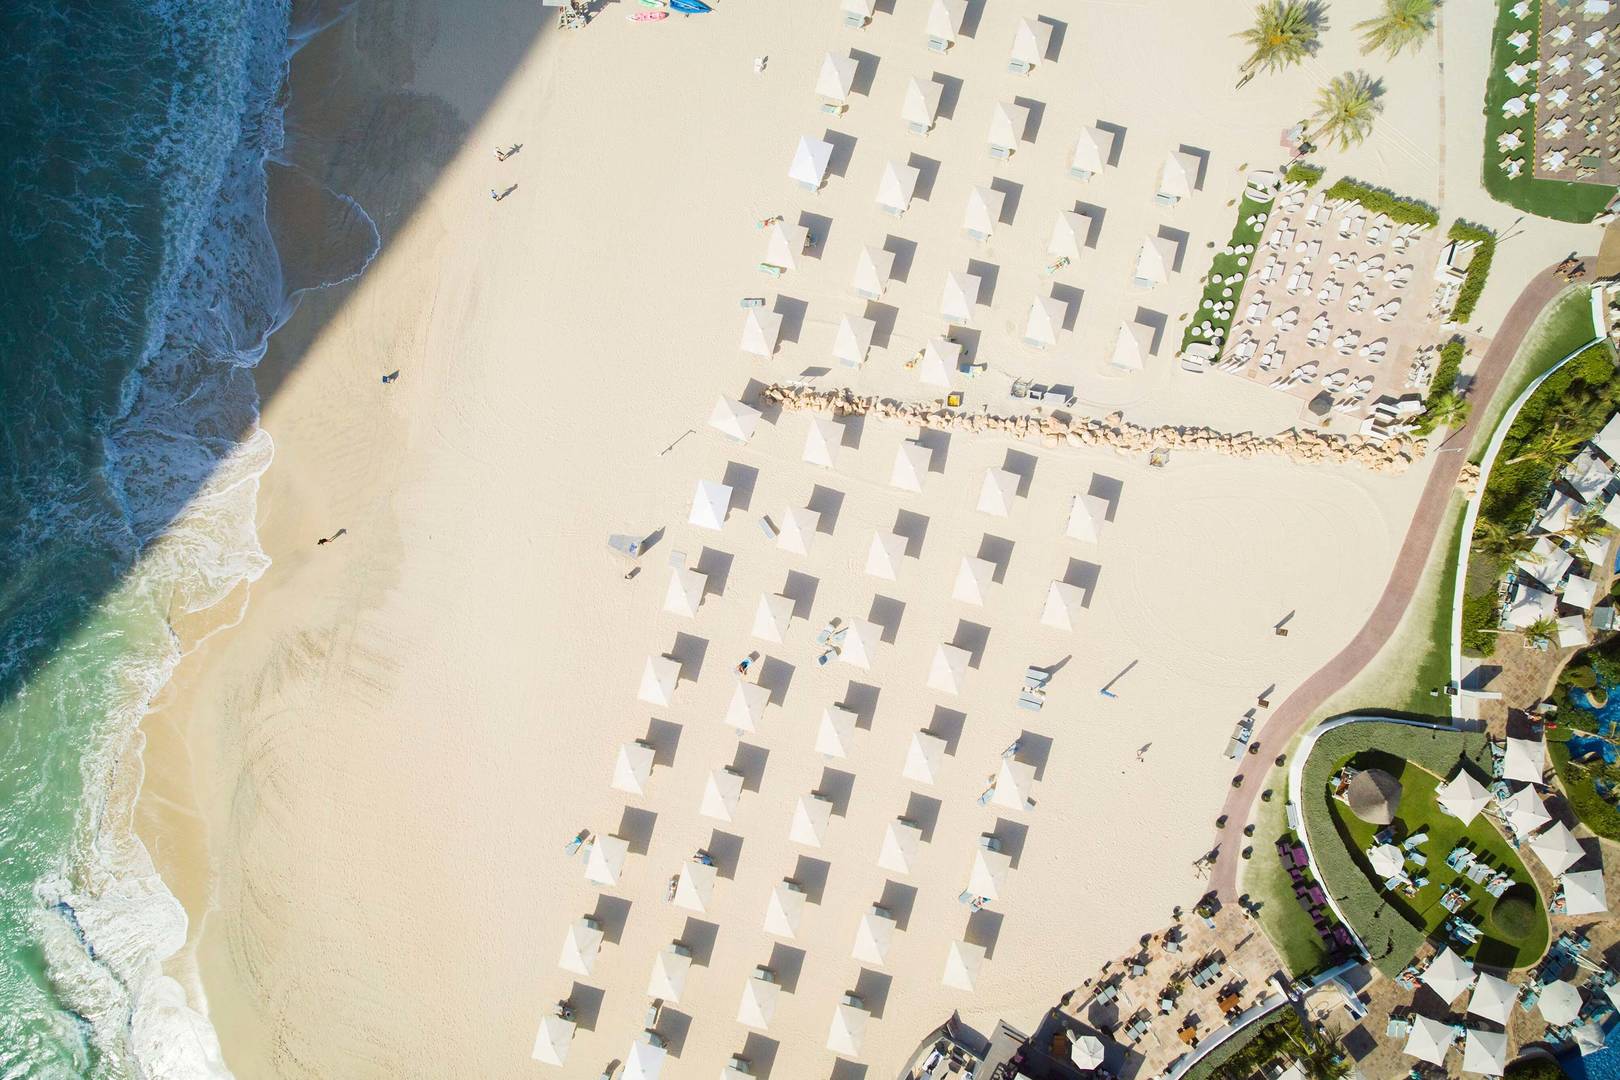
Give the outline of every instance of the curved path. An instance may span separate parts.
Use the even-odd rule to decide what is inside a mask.
[[[1395,631],[1421,577],[1466,456],[1473,433],[1473,415],[1484,414],[1504,374],[1541,310],[1569,284],[1550,266],[1531,279],[1509,311],[1479,365],[1469,394],[1471,418],[1445,440],[1436,458],[1386,585],[1370,616],[1353,639],[1323,667],[1308,678],[1276,708],[1253,736],[1263,749],[1285,747],[1322,704],[1364,669]],[[1250,783],[1230,791],[1221,811],[1227,824],[1217,835],[1217,847],[1221,849],[1209,884],[1223,901],[1234,901],[1242,835],[1262,786],[1260,776],[1249,776]]]

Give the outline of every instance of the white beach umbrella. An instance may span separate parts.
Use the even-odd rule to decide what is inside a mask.
[[[1577,574],[1572,574],[1565,580],[1561,596],[1563,604],[1585,611],[1591,611],[1597,597],[1597,585],[1594,580]],[[1607,545],[1605,540],[1604,544],[1605,550]]]
[[[1571,916],[1599,913],[1607,910],[1605,885],[1601,868],[1567,873],[1561,879],[1565,901],[1564,914]]]
[[[1422,975],[1422,981],[1449,1005],[1472,986],[1475,976],[1474,967],[1447,947],[1439,952]]]
[[[932,785],[937,783],[946,747],[946,741],[927,731],[918,731],[912,735],[902,773],[905,778],[924,784]]]
[[[1010,64],[1018,70],[1026,70],[1044,62],[1049,46],[1053,28],[1051,24],[1028,18],[1020,18],[1015,25],[1010,54]]]
[[[763,926],[768,934],[791,940],[795,938],[799,929],[806,900],[806,894],[792,882],[784,880],[775,886],[768,900]]]
[[[850,56],[839,56],[830,52],[825,54],[819,69],[814,92],[821,98],[841,105],[846,103],[851,93],[858,70],[858,62]]]
[[[869,549],[865,568],[868,575],[890,581],[897,580],[898,571],[907,546],[906,539],[896,534],[879,532],[874,534]]]
[[[689,950],[676,943],[670,943],[656,957],[646,990],[648,997],[661,998],[670,1003],[679,1003],[692,962]]]
[[[1387,879],[1399,873],[1403,867],[1404,857],[1401,849],[1392,844],[1386,843],[1374,847],[1367,852],[1367,858],[1372,869],[1380,878]]]
[[[920,176],[918,168],[905,164],[890,162],[885,165],[877,189],[876,200],[881,208],[895,215],[902,214],[908,209]]]
[[[1450,1025],[1420,1015],[1412,1016],[1412,1027],[1404,1048],[1406,1054],[1437,1065],[1443,1065],[1446,1055],[1454,1040],[1454,1033]]]
[[[998,898],[1005,887],[1007,875],[1010,868],[1010,857],[1001,852],[980,848],[975,849],[967,890],[974,895],[992,901]]]
[[[1479,973],[1467,1009],[1469,1014],[1506,1026],[1518,996],[1518,987],[1507,981],[1486,973]]]
[[[869,621],[851,618],[845,625],[847,629],[838,659],[863,670],[869,670],[879,639],[879,628]]]
[[[1150,354],[1153,338],[1152,328],[1135,321],[1122,322],[1110,362],[1113,367],[1128,371],[1144,370],[1146,357]]]
[[[1066,537],[1092,543],[1098,542],[1110,508],[1109,500],[1087,493],[1073,496],[1066,528]]]
[[[780,984],[756,974],[745,982],[736,1018],[738,1023],[758,1031],[767,1031],[774,1016],[781,990]]]
[[[987,592],[996,571],[996,565],[984,559],[965,556],[960,561],[958,573],[953,588],[953,598],[958,601],[975,606],[982,606]]]
[[[880,247],[864,244],[858,253],[851,284],[856,295],[869,300],[876,300],[882,297],[892,274],[895,254]]]
[[[1191,194],[1199,172],[1200,164],[1197,158],[1192,155],[1179,151],[1170,151],[1160,169],[1157,194],[1168,199],[1178,200]]]
[[[1072,632],[1076,627],[1085,605],[1085,592],[1078,587],[1062,581],[1054,580],[1049,585],[1040,620],[1041,624],[1061,631]]]
[[[1529,846],[1553,877],[1562,875],[1584,857],[1584,851],[1568,828],[1556,820],[1550,827],[1528,841]]]
[[[594,973],[594,966],[604,938],[604,934],[596,920],[588,916],[583,916],[570,925],[565,934],[557,965],[567,972],[589,978]]]
[[[1034,781],[1035,770],[1032,765],[1012,759],[1002,759],[990,802],[997,806],[1018,810],[1029,810],[1033,804],[1029,794]]]
[[[1146,238],[1139,253],[1134,274],[1135,283],[1140,287],[1151,287],[1167,280],[1175,261],[1175,245],[1165,238],[1155,235]]]
[[[967,324],[971,323],[982,285],[981,276],[966,272],[952,271],[947,273],[940,306],[940,315],[953,322]]]
[[[1057,216],[1048,243],[1047,252],[1050,256],[1069,259],[1071,263],[1076,263],[1080,258],[1082,248],[1089,233],[1089,219],[1081,214],[1070,211],[1060,211]]]
[[[800,555],[808,555],[808,549],[820,522],[820,514],[807,508],[788,508],[781,513],[778,527],[777,546],[783,550]]]
[[[1612,1006],[1618,1011],[1620,1011],[1620,984],[1611,984],[1605,986],[1603,991]]]
[[[919,380],[927,385],[948,388],[951,384],[951,377],[959,371],[963,350],[960,344],[945,338],[929,338],[924,346],[917,370]]]
[[[938,114],[943,86],[938,82],[911,77],[907,82],[902,96],[901,117],[910,130],[918,134],[926,134],[933,126]]]
[[[1545,748],[1542,741],[1509,737],[1506,741],[1503,775],[1508,780],[1541,785],[1543,781],[1545,768]]]
[[[1462,1071],[1492,1076],[1501,1076],[1506,1068],[1508,1053],[1508,1042],[1506,1034],[1467,1029],[1465,1037]]]
[[[993,152],[999,151],[1003,154],[1010,154],[1019,144],[1027,127],[1030,111],[1028,107],[1014,102],[998,102],[993,105],[987,136],[989,145]]]
[[[546,1015],[542,1020],[533,1045],[531,1058],[544,1064],[559,1066],[565,1065],[576,1029],[576,1023],[556,1015]]]
[[[800,186],[812,192],[818,190],[824,181],[833,150],[831,143],[808,136],[800,136],[788,173],[789,177]]]
[[[1569,648],[1585,646],[1590,643],[1591,638],[1586,628],[1583,616],[1577,614],[1560,617],[1556,621],[1556,643],[1559,648]]]
[[[1490,804],[1493,795],[1466,769],[1459,768],[1457,774],[1450,780],[1436,787],[1436,800],[1443,809],[1466,824],[1470,822]]]
[[[629,847],[627,840],[614,836],[597,836],[592,844],[585,866],[585,876],[587,880],[599,885],[608,886],[616,885],[622,873]]]
[[[943,643],[936,647],[927,681],[928,687],[945,694],[960,695],[970,658],[969,652],[957,646]]]
[[[1578,989],[1574,984],[1563,980],[1556,980],[1544,986],[1539,996],[1537,1004],[1540,1012],[1548,1024],[1558,1026],[1572,1023],[1578,1016],[1583,1003]]]
[[[1556,615],[1556,600],[1550,593],[1531,586],[1522,580],[1517,593],[1504,610],[1504,620],[1508,626],[1523,629],[1544,619],[1554,619]]]
[[[676,891],[673,902],[679,908],[698,913],[706,913],[712,902],[718,871],[715,866],[689,861],[682,864],[677,877]]]
[[[1522,836],[1528,836],[1552,819],[1547,811],[1534,787],[1527,785],[1515,792],[1505,801],[1499,804],[1501,810],[1515,830]]]
[[[831,353],[842,365],[859,368],[865,361],[876,330],[875,321],[864,317],[844,315],[840,319]]]
[[[738,681],[728,705],[726,717],[727,725],[740,731],[751,733],[756,732],[770,698],[770,692],[767,688],[754,683]]]
[[[954,940],[948,943],[944,969],[941,981],[944,986],[969,992],[975,991],[977,977],[984,960],[986,951],[981,945]]]
[[[614,768],[612,787],[616,790],[635,795],[645,795],[653,766],[655,754],[653,747],[640,740],[622,744],[619,748]]]
[[[898,446],[889,484],[897,489],[920,493],[932,459],[932,451],[914,442],[906,441]]]
[[[638,693],[638,699],[649,704],[666,707],[670,705],[679,679],[680,663],[666,656],[649,656],[646,661]]]
[[[813,793],[798,797],[790,825],[789,836],[792,841],[807,847],[818,848],[823,846],[832,811],[832,801]]]
[[[692,619],[697,615],[707,584],[707,577],[697,571],[683,567],[672,568],[663,608],[665,612]]]
[[[790,598],[777,594],[761,595],[756,612],[752,633],[755,638],[775,643],[782,643],[791,621],[794,603]]]
[[[931,44],[948,45],[955,42],[960,31],[966,10],[966,0],[932,0],[926,22],[926,32]]]
[[[623,1069],[622,1080],[659,1080],[667,1054],[667,1050],[653,1045],[642,1037],[632,1041]]]
[[[836,1008],[830,1026],[826,1046],[836,1054],[853,1059],[859,1057],[869,1014],[866,1010],[852,1005],[840,1003]]]
[[[1105,1058],[1105,1052],[1102,1042],[1094,1036],[1087,1034],[1074,1039],[1071,1055],[1071,1062],[1081,1070],[1095,1069],[1102,1064]]]
[[[744,782],[742,775],[728,766],[710,771],[706,779],[705,790],[700,803],[700,813],[705,817],[729,823],[734,821]]]
[[[848,758],[851,754],[857,718],[854,713],[835,705],[823,707],[816,742],[817,751],[826,756],[837,758]]]
[[[1007,470],[992,467],[985,470],[977,503],[977,510],[998,517],[1007,517],[1013,501],[1017,494],[1020,478],[1015,474]]]
[[[696,484],[689,519],[689,523],[701,528],[717,531],[723,530],[734,490],[728,485],[700,479]]]
[[[897,874],[909,875],[921,842],[922,832],[916,824],[904,818],[897,818],[886,825],[877,861],[879,867]]]
[[[708,421],[709,425],[730,438],[740,442],[747,442],[754,434],[762,414],[757,410],[739,401],[721,396],[717,401]]]
[[[751,307],[745,311],[744,322],[739,345],[740,350],[749,355],[765,358],[772,357],[778,342],[783,318],[779,313],[766,310],[762,307]]]
[[[835,421],[825,417],[811,416],[809,420],[802,455],[803,461],[827,468],[834,468],[842,440],[843,428]]]
[[[862,915],[857,927],[851,954],[856,961],[882,967],[885,963],[897,924],[895,920],[879,909],[874,909]]]
[[[1583,1057],[1604,1049],[1606,1042],[1605,1032],[1594,1022],[1589,1020],[1574,1028],[1572,1034],[1573,1042]]]
[[[1092,125],[1081,129],[1070,158],[1070,174],[1080,178],[1086,178],[1101,172],[1112,152],[1114,135]]]
[[[786,270],[795,270],[808,245],[809,229],[801,225],[790,225],[778,220],[766,229],[766,251],[763,261],[766,265],[780,267]]]
[[[1027,318],[1024,339],[1026,344],[1039,348],[1048,348],[1055,344],[1067,313],[1067,304],[1051,296],[1037,296],[1032,301]]]
[[[1001,215],[1005,200],[1005,193],[986,186],[974,186],[969,190],[964,209],[962,227],[972,237],[979,240],[985,240],[993,233]]]

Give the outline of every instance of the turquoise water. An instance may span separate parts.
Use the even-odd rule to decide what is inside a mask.
[[[1605,1035],[1605,1047],[1583,1057],[1577,1050],[1571,1049],[1558,1054],[1558,1062],[1571,1080],[1620,1080],[1620,1024],[1611,1024]]]

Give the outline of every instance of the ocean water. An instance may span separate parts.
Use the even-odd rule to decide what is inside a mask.
[[[284,83],[291,47],[289,0],[8,0],[0,6],[0,82],[0,1078],[228,1077],[213,1031],[158,966],[184,942],[186,917],[128,828],[138,723],[181,656],[169,625],[174,614],[208,609],[269,565],[253,533],[258,478],[273,458],[250,371],[293,306],[266,219],[265,163],[283,148]]]

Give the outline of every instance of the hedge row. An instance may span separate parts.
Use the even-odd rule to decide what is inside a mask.
[[[1300,161],[1293,163],[1286,172],[1284,178],[1285,182],[1294,183],[1302,183],[1309,187],[1313,187],[1324,175],[1323,167]]]
[[[1438,224],[1438,213],[1434,208],[1420,201],[1396,195],[1387,189],[1370,186],[1349,178],[1344,178],[1335,183],[1323,195],[1330,200],[1355,200],[1371,213],[1381,213],[1398,223],[1434,226]]]
[[[1467,321],[1471,316],[1483,291],[1492,263],[1496,241],[1495,233],[1484,227],[1459,219],[1452,224],[1448,233],[1448,239],[1456,241],[1476,241],[1481,245],[1475,252],[1451,313],[1451,321],[1460,323]]]

